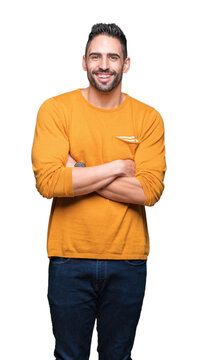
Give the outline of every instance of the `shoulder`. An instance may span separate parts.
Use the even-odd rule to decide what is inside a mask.
[[[41,103],[40,108],[41,109],[47,109],[52,110],[53,108],[59,110],[65,110],[65,108],[73,107],[71,106],[75,103],[76,103],[78,95],[78,89],[77,89],[75,90],[74,90],[56,95],[46,99]]]
[[[79,90],[80,89],[76,89],[74,90],[57,95],[52,98],[58,103],[67,104],[68,104],[68,105],[74,102],[74,100],[75,102],[78,96]]]
[[[160,122],[161,115],[160,113],[155,107],[143,102],[128,95],[131,105],[133,111],[133,115],[136,115],[140,118],[145,118],[153,120],[156,118],[158,118]]]
[[[153,113],[151,112],[156,111],[154,107],[145,103],[144,102],[137,99],[129,95],[128,95],[131,106],[134,114],[138,114],[140,116],[142,114],[149,113]]]
[[[152,129],[158,129],[158,131],[163,132],[164,130],[164,124],[163,119],[160,113],[155,107],[129,96],[129,97],[131,104],[131,109],[133,117],[133,120],[136,125],[137,133],[137,137],[138,135],[140,139],[141,138],[148,132]]]

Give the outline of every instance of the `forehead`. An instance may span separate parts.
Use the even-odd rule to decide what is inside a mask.
[[[88,49],[88,54],[92,52],[109,53],[113,53],[117,52],[121,57],[122,53],[122,47],[120,41],[116,38],[110,36],[104,35],[97,35],[91,42]]]

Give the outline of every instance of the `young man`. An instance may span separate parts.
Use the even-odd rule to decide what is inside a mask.
[[[54,354],[57,360],[89,360],[91,340],[95,321],[97,319],[98,345],[99,360],[131,360],[131,352],[144,297],[146,280],[146,263],[149,252],[149,238],[146,219],[145,206],[152,206],[159,200],[164,188],[163,180],[166,169],[164,139],[164,127],[162,117],[156,109],[121,92],[122,75],[130,69],[130,59],[127,55],[126,37],[116,24],[96,24],[91,29],[83,58],[83,68],[87,73],[89,84],[88,88],[75,90],[49,98],[41,106],[38,113],[32,152],[32,160],[37,189],[42,196],[53,199],[48,227],[47,251],[50,259],[48,296],[53,328],[56,344]]]

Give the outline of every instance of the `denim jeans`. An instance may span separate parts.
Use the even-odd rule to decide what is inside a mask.
[[[97,351],[99,356],[99,360],[132,360],[131,355],[135,334],[141,311],[145,291],[147,266],[147,260],[100,260],[96,259],[52,257],[49,262],[48,297],[52,322],[53,333],[55,337],[55,346],[54,355],[57,360],[89,360],[91,343],[95,319],[98,338]]]

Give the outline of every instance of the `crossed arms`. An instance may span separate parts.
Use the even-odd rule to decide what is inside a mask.
[[[163,121],[159,113],[154,109],[145,112],[144,118],[137,123],[137,128],[139,144],[135,153],[134,159],[116,160],[103,164],[95,166],[89,166],[84,168],[74,167],[75,160],[69,155],[70,146],[65,123],[65,115],[54,98],[50,98],[43,103],[38,112],[34,138],[31,155],[34,174],[36,179],[36,188],[41,195],[49,199],[55,197],[71,197],[96,192],[102,196],[115,201],[142,205],[153,206],[160,198],[164,188],[163,182],[166,169],[164,138],[164,128]]]
[[[78,168],[73,166],[76,162],[69,153],[66,166],[68,167],[72,167],[72,177],[74,196],[86,194],[95,191],[99,194],[104,197],[115,201],[138,204],[143,205],[145,202],[145,196],[144,191],[140,182],[134,177],[135,173],[135,163],[132,159],[120,160],[116,160],[102,165],[85,168]]]

